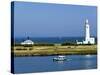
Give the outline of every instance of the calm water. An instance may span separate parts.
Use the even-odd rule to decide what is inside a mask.
[[[58,43],[71,42],[76,42],[76,40],[81,41],[85,40],[84,37],[35,37],[31,38],[33,37],[28,38],[36,43]],[[16,40],[13,40],[17,43],[20,43],[26,40],[27,38],[28,37],[24,38],[26,37],[20,37],[18,38],[18,37],[14,39]],[[95,40],[97,44],[97,37],[95,37]]]
[[[36,43],[45,43],[43,42],[48,43],[58,43],[71,42],[76,42],[76,40],[81,41],[85,40],[84,39],[84,37],[35,37],[37,38],[33,37],[35,38],[29,38]],[[22,37],[20,38],[16,38],[15,41],[17,43],[19,43],[27,39],[27,36],[26,38]]]
[[[53,71],[58,71],[67,70],[71,70],[86,69],[93,69],[97,68],[97,56],[95,55],[85,56],[87,55],[67,55],[66,58],[70,60],[68,61],[62,61],[56,62],[58,61],[53,61],[53,58],[57,56],[46,56],[38,57],[40,56],[30,57],[15,57],[14,59],[15,73],[25,73],[34,72],[32,73],[36,72],[40,72]]]

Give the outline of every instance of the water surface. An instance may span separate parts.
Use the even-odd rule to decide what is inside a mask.
[[[71,70],[75,70],[86,69],[93,69],[97,68],[97,56],[95,55],[89,55],[91,56],[83,55],[66,55],[66,59],[69,59],[69,61],[58,61],[60,62],[53,61],[53,58],[57,56],[43,56],[39,57],[41,56],[26,57],[15,57],[14,60],[14,69],[15,73],[29,73],[40,72],[55,71]]]

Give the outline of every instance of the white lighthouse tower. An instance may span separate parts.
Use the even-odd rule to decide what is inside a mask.
[[[88,19],[86,19],[85,26],[86,26],[85,29],[86,31],[85,36],[85,40],[88,42],[90,39],[90,29],[88,21]]]
[[[86,19],[85,24],[85,41],[83,41],[83,44],[95,44],[95,38],[91,37],[90,36],[90,26],[88,20],[89,19]]]
[[[90,27],[88,19],[86,19],[85,22],[85,40],[81,42],[78,42],[78,40],[76,41],[78,45],[79,44],[95,44],[95,38],[91,37],[90,34]]]

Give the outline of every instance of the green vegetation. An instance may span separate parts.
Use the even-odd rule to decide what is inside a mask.
[[[14,56],[38,56],[53,55],[70,55],[77,54],[81,55],[86,54],[97,54],[97,45],[78,45],[74,44],[70,43],[72,44],[67,43],[61,44],[48,44],[44,43],[46,44],[40,44],[28,45],[14,44],[15,45],[11,47],[12,51],[12,56],[14,53]]]

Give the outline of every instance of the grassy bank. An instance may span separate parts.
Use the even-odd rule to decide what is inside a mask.
[[[97,45],[63,45],[63,46],[58,44],[56,45],[51,45],[53,44],[47,45],[43,44],[45,45],[16,45],[12,46],[12,52],[11,50],[12,54],[12,55],[17,56],[38,56],[53,55],[73,55],[77,54],[81,55],[88,54],[97,54]]]

